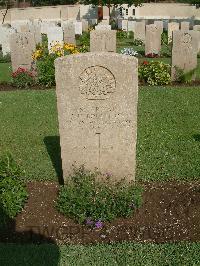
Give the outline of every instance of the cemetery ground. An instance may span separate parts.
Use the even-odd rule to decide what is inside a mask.
[[[199,180],[200,166],[199,162],[200,154],[200,109],[200,91],[198,87],[148,86],[139,87],[138,126],[137,155],[137,165],[136,182],[144,187],[142,207],[135,211],[132,217],[124,219],[117,219],[110,223],[106,223],[102,229],[91,229],[78,224],[58,213],[55,207],[55,203],[59,187],[62,182],[60,151],[55,89],[37,90],[5,91],[5,87],[0,85],[0,105],[0,125],[0,152],[9,151],[25,170],[25,174],[29,197],[24,209],[17,217],[8,224],[8,228],[0,236],[0,265],[31,265],[47,265],[111,265],[120,264],[149,265],[199,265],[200,257],[200,223],[200,184]],[[0,64],[0,82],[10,81],[9,63]],[[163,60],[168,63],[171,58],[147,59],[150,60]],[[126,47],[125,43],[120,47]]]
[[[61,176],[61,167],[56,102],[55,90],[36,91],[32,90],[7,92],[0,92],[0,105],[1,111],[4,115],[0,117],[1,151],[9,150],[25,169],[29,194],[29,198],[25,208],[10,225],[7,231],[1,234],[1,242],[14,242],[15,244],[1,244],[0,248],[2,265],[10,265],[14,257],[19,261],[24,260],[29,266],[30,257],[33,265],[41,265],[40,256],[44,257],[49,265],[54,265],[59,256],[60,262],[72,264],[74,260],[83,264],[107,262],[111,265],[115,263],[134,263],[139,266],[141,261],[146,265],[158,265],[163,262],[173,261],[174,265],[198,265],[200,247],[198,243],[200,234],[199,216],[200,202],[200,193],[199,174],[200,170],[199,157],[200,136],[199,131],[199,97],[200,92],[198,88],[141,87],[139,91],[139,103],[137,159],[137,172],[136,179],[144,188],[143,202],[142,207],[129,219],[118,219],[110,224],[108,222],[102,230],[92,230],[76,224],[73,220],[65,218],[55,210],[54,205],[58,189],[58,176]],[[30,225],[34,226],[32,234],[25,232],[30,229]],[[93,246],[80,246],[80,244],[95,244],[101,243]],[[31,245],[27,243],[44,243],[40,246]],[[8,256],[8,252],[12,252],[13,256]],[[56,232],[55,228],[59,228],[60,232]],[[45,243],[51,243],[57,245],[49,245]],[[74,244],[64,246],[62,244]],[[27,244],[22,246],[18,243]]]

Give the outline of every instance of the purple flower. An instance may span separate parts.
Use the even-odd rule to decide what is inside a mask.
[[[134,202],[132,201],[133,202],[129,205],[130,207],[130,208],[134,209],[136,206]]]
[[[112,175],[113,174],[108,172],[104,174],[107,176],[105,177],[111,177]]]
[[[86,221],[86,225],[90,226],[93,225],[94,221],[91,220],[91,218],[87,218]]]
[[[96,220],[95,227],[99,229],[103,227],[103,222],[102,224],[101,220],[98,220],[97,222]]]

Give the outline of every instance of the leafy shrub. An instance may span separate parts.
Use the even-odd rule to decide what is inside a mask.
[[[117,30],[118,24],[117,26],[117,22],[113,19],[110,21],[111,29],[113,30]]]
[[[28,196],[25,185],[21,180],[16,179],[12,177],[6,177],[0,181],[0,201],[4,211],[6,215],[10,218],[14,218],[22,209]]]
[[[124,48],[121,50],[121,54],[132,56],[138,56],[138,52],[136,51],[132,48]]]
[[[136,46],[143,46],[144,45],[143,41],[139,39],[135,39],[133,42],[133,45]]]
[[[161,44],[164,45],[168,45],[168,32],[167,31],[163,31],[161,35]]]
[[[127,33],[127,37],[130,39],[134,39],[134,32],[132,31],[128,31]]]
[[[120,30],[118,30],[117,33],[117,38],[119,39],[123,39],[127,38],[127,32]]]
[[[107,173],[105,183],[96,180],[98,173],[92,173],[84,169],[84,166],[74,170],[74,174],[70,178],[70,182],[66,185],[61,188],[59,194],[57,202],[57,207],[60,212],[69,217],[73,218],[80,223],[85,223],[88,225],[92,225],[97,227],[101,227],[103,222],[112,220],[118,217],[127,217],[133,214],[135,208],[140,207],[141,203],[141,197],[142,189],[132,184],[127,184],[122,181],[113,185],[110,181],[109,175]]]
[[[79,40],[79,47],[80,45],[79,50],[79,51],[83,53],[85,52],[89,52],[90,42],[90,33],[88,32],[83,32],[83,34],[79,37],[78,42]]]
[[[7,63],[11,62],[11,58],[10,53],[8,53],[5,55],[4,56],[2,52],[0,52],[0,63]]]
[[[180,83],[190,83],[193,79],[195,75],[197,70],[196,68],[191,70],[187,72],[184,72],[184,70],[176,66],[175,67],[175,81],[179,82]]]
[[[139,79],[144,82],[149,84],[150,85],[165,85],[170,83],[171,81],[170,68],[171,70],[170,65],[166,64],[162,62],[156,61],[158,62],[151,62],[145,61],[140,65],[139,70]]]
[[[43,59],[37,61],[37,71],[38,81],[39,83],[48,87],[48,86],[52,86],[55,85],[55,70],[54,61],[57,57],[56,55],[52,54],[47,56],[46,56],[42,58]]]
[[[27,199],[28,195],[24,182],[23,183],[22,178],[24,175],[24,171],[22,171],[20,167],[14,160],[11,155],[12,154],[7,154],[0,157],[0,229],[5,228],[7,222],[11,219],[15,217],[22,209]]]
[[[45,41],[41,44],[43,45],[38,45],[36,50],[33,54],[32,57],[35,62],[36,62],[37,70],[37,74],[38,82],[43,85],[48,86],[56,85],[55,84],[55,71],[54,62],[56,58],[67,55],[79,53],[79,51],[75,45],[66,43],[64,44],[60,44],[59,42],[55,42],[52,46],[49,53],[48,48],[46,41]]]
[[[16,71],[12,73],[12,81],[13,85],[14,85],[18,88],[22,88],[26,89],[30,87],[30,86],[34,86],[36,82],[35,79],[35,75],[30,71],[24,68],[19,67]]]

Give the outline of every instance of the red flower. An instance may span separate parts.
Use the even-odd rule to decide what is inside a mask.
[[[148,61],[144,61],[143,64],[146,65],[149,63]]]

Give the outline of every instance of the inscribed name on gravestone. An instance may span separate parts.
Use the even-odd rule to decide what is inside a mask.
[[[72,164],[77,166],[84,165],[88,169],[94,171],[97,167],[102,173],[111,172],[116,181],[125,177],[128,181],[135,179],[136,155],[137,117],[138,85],[137,58],[111,53],[85,53],[87,54],[72,55],[60,58],[55,60],[57,101],[59,124],[61,151],[63,175],[65,182],[72,171]]]
[[[52,27],[48,29],[47,38],[48,36],[48,49],[51,50],[52,46],[56,44],[56,43],[63,44],[63,32],[61,27]]]
[[[64,41],[65,43],[76,44],[75,35],[75,24],[74,26],[73,22],[65,22],[64,24],[63,22],[64,36]]]
[[[182,21],[184,22],[181,22],[181,30],[184,31],[189,31],[190,23],[186,21]]]
[[[161,46],[161,32],[160,28],[156,25],[155,24],[151,24],[146,26],[146,32],[145,49],[145,55],[151,54],[155,54],[159,55],[160,54]]]
[[[31,71],[34,67],[32,57],[32,55],[36,48],[35,38],[33,33],[27,32],[25,33],[15,33],[11,34],[10,39],[11,58],[12,64],[12,68],[13,72],[17,70],[20,67],[25,68]]]
[[[135,25],[134,39],[140,40],[144,42],[145,42],[145,21],[140,21],[142,22],[136,22]]]
[[[101,51],[102,52],[116,52],[116,31],[114,30],[94,30],[90,32],[90,51],[93,52]]]
[[[172,42],[172,35],[173,31],[175,31],[179,30],[179,23],[175,22],[170,22],[172,23],[168,23],[168,43]]]
[[[172,79],[176,80],[177,70],[181,69],[186,73],[190,71],[195,69],[197,66],[197,55],[198,47],[197,36],[196,32],[192,31],[185,32],[183,31],[174,31],[173,33],[173,37],[172,58]]]

